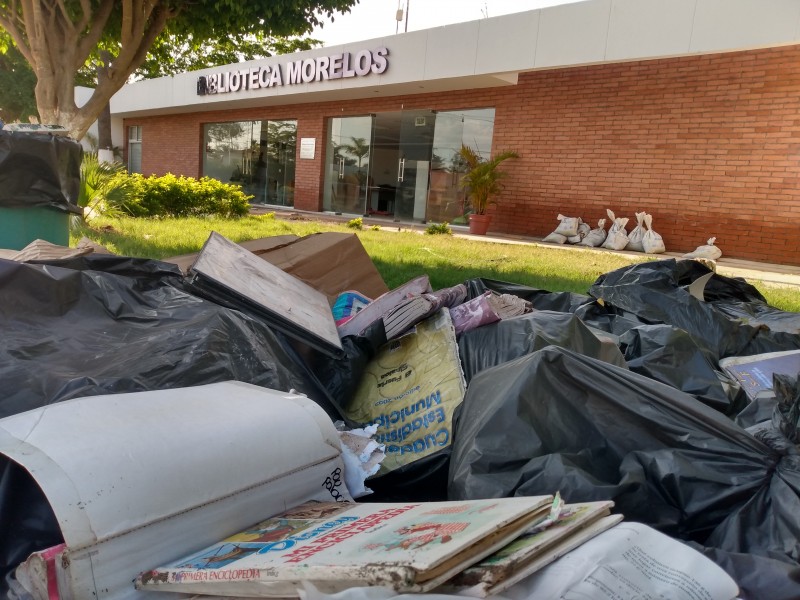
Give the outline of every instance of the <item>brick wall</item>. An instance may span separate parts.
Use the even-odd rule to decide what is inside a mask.
[[[225,120],[297,118],[299,122],[298,137],[316,137],[318,150],[314,161],[297,160],[296,208],[318,211],[321,207],[326,118],[421,107],[444,110],[495,106],[494,149],[516,149],[522,158],[505,163],[510,174],[490,231],[543,237],[555,227],[557,213],[581,216],[594,227],[607,208],[634,221],[634,211],[652,212],[655,230],[662,234],[669,251],[690,251],[714,235],[725,256],[800,265],[800,147],[800,45],[765,50],[521,73],[518,85],[510,87],[350,101],[127,119],[125,125],[143,124],[143,172],[200,175],[202,123]]]

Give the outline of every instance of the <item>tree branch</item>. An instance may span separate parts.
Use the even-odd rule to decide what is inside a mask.
[[[74,31],[76,30],[75,26],[67,10],[63,0],[58,0],[56,2],[65,22],[65,26],[67,26]],[[51,8],[52,12],[52,18],[55,19],[56,12],[54,8]],[[81,29],[77,27],[77,31],[81,32]]]
[[[78,42],[77,50],[75,56],[74,68],[77,72],[85,63],[93,49],[98,45],[114,7],[114,0],[103,0],[92,15],[89,30]]]
[[[17,0],[12,0],[7,10],[0,10],[0,26],[8,32],[15,44],[17,48],[28,63],[33,65],[33,56],[29,46],[29,42],[26,35],[23,35],[18,26],[18,23],[22,24],[19,13],[19,5]]]

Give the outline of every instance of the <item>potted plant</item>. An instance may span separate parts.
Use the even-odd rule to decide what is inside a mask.
[[[518,158],[518,154],[514,151],[504,151],[488,159],[484,158],[472,148],[466,145],[462,145],[459,155],[467,169],[459,184],[467,190],[467,196],[472,209],[469,219],[470,234],[486,235],[492,216],[485,214],[488,206],[496,203],[495,197],[503,188],[501,180],[507,176],[506,172],[499,169],[500,164],[508,159]]]

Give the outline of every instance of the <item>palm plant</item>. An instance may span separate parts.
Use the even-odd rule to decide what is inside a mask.
[[[109,163],[99,161],[96,151],[84,154],[80,170],[80,187],[78,199],[78,205],[83,208],[84,219],[100,214],[118,215],[132,196],[134,189],[133,183],[129,178],[121,176],[126,173],[125,165],[118,162]]]
[[[468,197],[474,214],[484,215],[489,205],[496,202],[495,197],[503,188],[501,180],[507,176],[506,172],[499,169],[499,165],[506,160],[519,157],[515,151],[504,151],[491,158],[486,159],[470,146],[463,145],[458,153],[467,169],[461,180],[460,185],[467,189]]]

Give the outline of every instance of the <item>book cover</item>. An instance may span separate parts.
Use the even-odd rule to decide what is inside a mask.
[[[545,566],[589,538],[584,535],[589,527],[607,516],[613,506],[612,500],[564,505],[554,521],[550,515],[544,515],[523,534],[495,553],[461,572],[443,586],[443,591],[478,597],[484,597],[497,593],[500,586],[504,589],[521,578]],[[590,538],[618,522],[623,518],[616,515],[604,523],[603,529],[592,528]],[[567,542],[568,549],[557,552],[557,548]],[[571,545],[569,540],[579,542]]]
[[[773,395],[773,374],[782,374],[797,377],[800,372],[800,351],[779,352],[743,357],[730,358],[720,361],[720,365],[739,382],[749,399],[754,400],[765,395]]]
[[[367,366],[352,400],[345,409],[347,417],[357,423],[378,425],[375,441],[385,445],[386,459],[381,463],[380,476],[438,452],[452,444],[452,416],[465,397],[466,386],[458,353],[458,347],[449,311],[443,308],[417,326],[415,331],[384,344]]]
[[[540,496],[471,501],[380,504],[307,503],[266,520],[172,564],[144,572],[137,578],[136,587],[143,590],[274,597],[295,597],[301,581],[311,581],[321,592],[332,593],[351,587],[370,585],[390,586],[399,593],[429,591],[464,568],[503,547],[539,519],[553,497]]]

